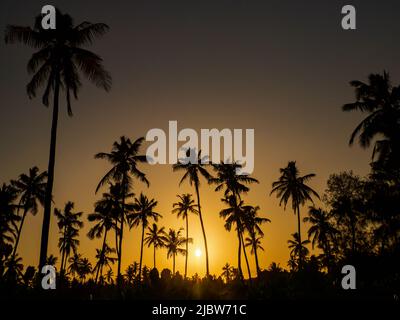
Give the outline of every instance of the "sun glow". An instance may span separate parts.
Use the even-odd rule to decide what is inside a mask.
[[[195,251],[195,255],[196,257],[200,257],[202,254],[201,250],[200,249],[196,249]]]

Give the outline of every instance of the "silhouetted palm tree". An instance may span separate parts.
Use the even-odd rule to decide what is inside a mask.
[[[82,256],[76,252],[74,252],[73,256],[68,259],[68,261],[70,264],[68,268],[68,272],[73,276],[75,276],[75,274],[78,274],[79,276],[79,271],[82,259]]]
[[[203,220],[201,209],[199,188],[200,186],[200,176],[203,176],[209,183],[212,177],[207,170],[208,162],[206,157],[202,158],[201,153],[201,149],[197,154],[196,159],[192,159],[196,151],[193,149],[188,149],[186,153],[186,159],[179,159],[178,163],[173,166],[173,171],[180,171],[184,169],[185,173],[181,179],[179,185],[180,185],[186,180],[188,180],[191,186],[194,185],[197,198],[198,212],[203,235],[205,249],[206,263],[206,275],[209,276],[209,258],[207,240]]]
[[[219,191],[225,189],[223,194],[227,197],[230,193],[240,199],[242,193],[247,193],[250,189],[244,184],[260,183],[257,179],[253,178],[248,175],[238,175],[237,172],[242,166],[236,162],[230,163],[226,163],[222,162],[219,164],[214,164],[213,166],[217,174],[215,178],[210,179],[211,183],[218,184],[214,191]]]
[[[139,264],[137,262],[133,262],[135,263],[130,264],[127,268],[125,272],[125,277],[129,284],[133,284],[134,282],[137,278],[137,276],[139,268]]]
[[[113,284],[114,282],[114,275],[112,269],[110,268],[107,272],[105,278],[106,282],[109,284]]]
[[[108,194],[104,194],[102,199],[96,202],[95,208],[95,212],[88,215],[88,220],[91,222],[97,222],[89,231],[87,235],[91,239],[100,238],[104,231],[104,235],[101,249],[99,250],[101,255],[106,253],[106,247],[111,250],[107,245],[106,242],[108,232],[113,228],[117,229],[118,228],[115,221],[116,217],[113,199],[114,201],[113,196]],[[96,274],[95,281],[97,284],[99,273],[102,269],[105,257],[100,256],[98,259],[101,263],[97,269],[95,266]]]
[[[280,169],[281,176],[280,176],[279,180],[272,183],[272,190],[270,194],[276,193],[278,198],[280,198],[279,206],[283,203],[285,210],[289,199],[291,199],[292,207],[294,214],[297,214],[298,222],[298,231],[299,241],[301,244],[301,228],[300,207],[304,205],[308,201],[313,202],[312,196],[319,198],[319,194],[306,184],[311,178],[315,177],[315,174],[309,174],[302,176],[299,175],[299,171],[295,161],[290,161],[286,167]],[[299,255],[299,268],[302,269],[302,257]]]
[[[236,162],[228,163],[221,162],[220,164],[214,164],[213,166],[217,174],[218,175],[210,180],[211,183],[218,184],[214,191],[219,191],[225,189],[224,193],[225,197],[231,195],[234,197],[229,201],[234,201],[240,203],[242,193],[247,193],[250,189],[244,184],[258,183],[257,179],[250,177],[250,175],[239,175],[238,172],[242,167],[242,165]],[[251,280],[251,276],[249,264],[247,255],[244,243],[243,234],[244,226],[242,226],[245,212],[242,214],[242,218],[237,221],[239,226],[238,230],[242,230],[239,233],[239,239],[241,243],[238,249],[240,256],[241,254],[242,247],[249,275],[249,279]],[[239,275],[242,276],[241,269],[239,267]],[[235,206],[237,204],[232,204]]]
[[[173,204],[173,208],[172,212],[177,214],[178,219],[179,218],[181,217],[185,220],[186,224],[186,238],[189,239],[189,221],[188,217],[190,212],[191,213],[198,214],[198,210],[196,210],[197,205],[195,203],[193,199],[191,194],[184,194],[180,195],[177,196],[181,200],[178,202]],[[187,274],[187,269],[189,252],[188,247],[188,242],[186,242],[186,251],[187,253],[185,259],[185,270],[184,277],[186,280]]]
[[[17,213],[19,207],[16,202],[18,196],[17,191],[13,186],[9,185],[3,184],[0,190],[0,247],[13,244],[17,236],[15,230],[17,229],[16,224],[20,219]]]
[[[152,227],[148,227],[148,232],[146,233],[146,237],[144,238],[144,242],[149,248],[152,244],[154,249],[153,254],[154,268],[156,268],[156,249],[165,247],[166,235],[165,229],[164,227],[158,228],[157,224],[153,223]]]
[[[103,35],[109,30],[108,25],[101,23],[84,22],[74,26],[72,17],[57,10],[56,16],[57,28],[45,30],[41,27],[42,15],[37,16],[33,28],[7,25],[5,35],[5,43],[12,43],[20,42],[37,50],[32,56],[28,63],[28,72],[34,74],[27,86],[27,90],[29,98],[35,97],[38,89],[43,86],[45,88],[42,101],[45,106],[49,106],[49,96],[53,92],[53,111],[48,169],[48,177],[46,190],[42,231],[39,270],[44,265],[47,255],[48,237],[50,222],[56,148],[56,144],[60,89],[65,91],[68,114],[72,115],[70,99],[71,92],[77,100],[79,90],[82,84],[80,78],[79,71],[98,87],[108,91],[111,86],[111,77],[102,64],[102,58],[92,52],[81,47],[92,44],[94,39]]]
[[[311,242],[308,240],[301,241],[301,239],[298,233],[297,232],[293,234],[292,235],[293,241],[292,239],[288,240],[288,248],[291,249],[290,253],[290,257],[294,259],[297,255],[298,259],[298,267],[301,268],[301,261],[304,261],[307,256],[309,253],[309,249],[305,246]]]
[[[103,267],[105,266],[111,268],[111,265],[115,263],[116,260],[117,262],[117,258],[110,256],[110,254],[114,254],[116,251],[115,249],[111,248],[106,244],[108,243],[103,243],[103,245],[101,249],[96,249],[96,254],[95,258],[97,259],[97,262],[94,268],[93,267],[93,272],[96,272],[95,284],[96,283],[98,282],[98,276],[103,277]]]
[[[221,218],[225,218],[225,229],[230,232],[233,226],[235,226],[237,232],[238,242],[238,268],[239,276],[242,280],[243,276],[241,264],[241,249],[243,244],[242,237],[244,230],[244,226],[243,219],[244,221],[245,210],[243,200],[239,200],[238,203],[236,196],[231,194],[220,200],[227,205],[227,208],[221,210],[219,214]],[[249,277],[251,278],[250,270],[248,267]]]
[[[156,221],[163,216],[155,211],[154,210],[157,205],[157,201],[154,199],[148,199],[142,192],[139,197],[135,199],[133,206],[133,212],[128,216],[128,220],[131,228],[136,227],[140,225],[142,226],[141,241],[141,247],[139,267],[139,280],[141,280],[142,268],[143,249],[144,239],[144,232],[148,225],[150,219],[154,219]]]
[[[46,260],[46,265],[50,265],[55,267],[58,259],[57,257],[51,254],[51,255],[48,256]]]
[[[140,163],[146,162],[147,160],[145,155],[139,155],[139,150],[144,140],[144,137],[138,139],[133,142],[128,138],[121,136],[119,142],[114,142],[110,153],[99,153],[95,155],[95,159],[105,159],[112,164],[112,168],[107,173],[100,181],[96,189],[96,193],[100,187],[106,183],[114,181],[119,183],[121,187],[122,200],[120,217],[119,240],[119,244],[117,248],[118,257],[117,278],[118,286],[121,286],[121,271],[122,251],[123,229],[126,220],[125,215],[125,201],[132,184],[132,176],[149,185],[149,183],[144,173],[139,170],[137,166]]]
[[[378,161],[398,166],[400,158],[400,86],[393,87],[391,83],[389,74],[383,71],[383,75],[377,74],[370,74],[368,78],[368,83],[357,81],[350,81],[351,86],[355,88],[356,101],[343,106],[343,111],[359,111],[368,113],[367,117],[355,128],[350,138],[349,144],[352,145],[358,135],[360,145],[364,148],[369,147],[374,138],[382,135],[384,139],[376,140],[372,156],[372,160],[378,154]]]
[[[248,247],[250,242],[252,245],[251,250],[251,254],[254,254],[255,258],[257,272],[257,276],[260,276],[260,270],[258,257],[257,250],[260,246],[263,251],[264,249],[259,245],[264,235],[263,230],[262,232],[261,225],[264,223],[271,222],[270,219],[266,218],[259,217],[258,214],[259,207],[246,206],[245,209],[246,211],[244,217],[244,224],[250,236],[250,237],[246,239],[247,243],[245,246]]]
[[[92,266],[90,262],[87,258],[84,258],[80,260],[80,262],[79,267],[77,271],[79,278],[82,283],[85,281],[87,275],[91,273],[92,273]]]
[[[323,250],[328,262],[327,268],[329,272],[330,265],[329,261],[331,261],[332,256],[332,252],[331,245],[335,240],[335,236],[338,232],[330,221],[332,214],[320,208],[311,207],[309,208],[308,217],[303,218],[303,221],[312,224],[308,231],[308,237],[313,239],[311,240],[313,250],[316,244]]]
[[[46,184],[47,173],[45,172],[39,173],[39,169],[37,167],[33,167],[29,169],[29,174],[21,174],[18,179],[19,180],[10,181],[17,191],[18,195],[20,196],[19,205],[23,210],[23,212],[19,226],[17,231],[17,235],[12,255],[14,257],[17,251],[18,246],[23,226],[27,213],[30,212],[34,215],[36,215],[38,208],[38,202],[42,205],[44,204]]]
[[[185,242],[192,242],[191,238],[188,239],[184,237],[182,237],[181,232],[183,230],[182,228],[177,231],[173,229],[169,229],[169,231],[166,237],[166,240],[165,245],[167,249],[167,258],[170,258],[172,255],[173,261],[173,273],[175,276],[175,259],[178,254],[184,255],[186,254],[186,250],[181,248],[179,248],[187,243]]]
[[[225,278],[227,284],[228,283],[232,280],[232,279],[234,271],[233,270],[234,268],[228,263],[226,263],[222,269],[223,271],[221,275],[221,276]]]
[[[66,204],[63,211],[55,208],[54,213],[58,221],[58,227],[60,231],[61,236],[59,239],[59,243],[58,245],[62,256],[61,263],[60,273],[64,275],[67,260],[72,250],[75,254],[80,242],[77,238],[78,238],[79,234],[79,228],[83,227],[83,223],[80,219],[83,213],[81,212],[73,212],[74,207],[74,203],[69,201]]]

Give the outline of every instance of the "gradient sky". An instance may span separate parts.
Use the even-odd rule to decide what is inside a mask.
[[[106,93],[85,82],[78,100],[73,103],[74,117],[68,119],[64,102],[61,107],[54,191],[55,207],[62,208],[67,200],[74,201],[77,210],[92,213],[94,201],[100,197],[93,192],[99,180],[109,167],[107,162],[93,159],[94,153],[110,150],[112,142],[123,134],[135,139],[153,128],[167,129],[169,120],[178,120],[178,128],[255,128],[255,170],[253,176],[260,180],[245,198],[247,203],[261,206],[260,212],[273,221],[265,226],[264,251],[260,256],[260,264],[265,269],[273,260],[285,267],[289,256],[287,241],[296,229],[296,218],[289,209],[285,212],[275,197],[270,197],[271,183],[279,177],[278,169],[295,159],[303,175],[312,172],[318,174],[311,184],[322,195],[329,174],[346,170],[362,175],[367,174],[371,152],[347,144],[350,133],[362,118],[360,114],[343,113],[340,106],[355,99],[348,82],[355,79],[365,80],[369,73],[390,70],[394,83],[399,81],[399,21],[400,3],[396,1],[203,1],[16,1],[2,0],[0,7],[1,29],[7,24],[31,25],[44,4],[53,4],[74,17],[75,21],[106,22],[112,30],[90,49],[102,56],[113,78],[111,93]],[[24,89],[29,79],[25,66],[33,51],[20,45],[7,46],[0,42],[1,71],[0,76],[0,182],[6,182],[35,165],[47,170],[51,112],[42,105],[40,99],[29,100]],[[220,200],[222,195],[203,183],[201,188],[205,225],[209,243],[211,273],[220,274],[224,263],[236,264],[237,238],[225,231],[218,213],[222,207]],[[135,194],[142,191],[159,201],[158,211],[165,216],[160,225],[177,228],[185,224],[170,213],[178,193],[195,191],[186,184],[178,189],[181,173],[173,173],[170,166],[145,166],[141,167],[147,174],[152,186],[148,189],[138,182],[134,187]],[[21,240],[20,251],[25,265],[38,263],[42,211],[35,217],[29,216]],[[193,249],[203,247],[199,220],[194,216],[190,219],[193,241],[188,273],[205,274],[204,257],[194,258]],[[124,237],[123,268],[139,258],[140,229],[134,229]],[[341,30],[341,6],[352,3],[357,8],[357,31]],[[90,241],[86,236],[89,225],[87,221],[81,233],[80,253],[92,259],[101,241]],[[49,252],[58,255],[57,243],[58,235],[56,223],[52,216]],[[158,253],[159,268],[173,267],[164,250]],[[144,252],[144,263],[152,266],[152,249]],[[184,258],[178,257],[177,268],[182,274]],[[253,274],[256,268],[251,257]],[[304,225],[302,232],[304,237],[307,229]]]

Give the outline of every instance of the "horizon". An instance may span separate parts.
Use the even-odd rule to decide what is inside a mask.
[[[363,0],[358,17],[360,29],[349,33],[340,29],[340,13],[338,4],[322,4],[315,1],[305,4],[274,3],[270,11],[271,4],[231,4],[229,11],[221,4],[183,4],[176,2],[155,5],[137,1],[112,7],[99,3],[70,1],[59,6],[63,13],[72,14],[75,24],[85,21],[108,23],[111,31],[89,48],[104,58],[104,65],[113,77],[113,86],[108,94],[85,82],[77,100],[72,102],[74,117],[67,117],[65,101],[61,98],[54,190],[54,208],[62,209],[67,201],[75,202],[75,210],[84,212],[84,225],[79,238],[81,242],[78,252],[95,264],[95,249],[100,247],[102,239],[90,240],[86,235],[91,224],[85,218],[105,188],[95,194],[96,185],[111,166],[105,161],[93,159],[96,152],[110,152],[113,142],[123,135],[135,140],[156,127],[168,132],[168,121],[176,119],[179,128],[193,128],[198,134],[201,128],[255,129],[255,156],[253,177],[259,180],[244,197],[245,203],[260,207],[260,215],[272,221],[262,226],[265,236],[261,241],[265,250],[259,253],[260,265],[264,270],[274,261],[287,270],[289,257],[287,242],[296,230],[296,217],[289,206],[284,210],[275,196],[269,196],[272,182],[279,178],[279,169],[285,167],[289,161],[296,161],[302,175],[316,173],[310,184],[322,197],[330,174],[350,171],[365,177],[370,171],[372,147],[364,150],[357,143],[350,148],[348,144],[351,133],[363,117],[361,113],[341,111],[343,105],[355,100],[354,91],[348,82],[352,80],[366,81],[368,74],[389,71],[394,85],[399,83],[398,53],[400,48],[384,30],[400,31],[393,12],[400,8],[400,3],[392,1],[381,4]],[[47,169],[48,146],[50,139],[51,109],[42,106],[41,95],[30,101],[24,89],[29,77],[26,71],[26,63],[34,50],[17,45],[7,46],[1,41],[0,52],[3,70],[0,76],[0,94],[3,98],[0,114],[2,121],[0,151],[2,155],[0,182],[5,183],[36,165],[43,171]],[[219,276],[225,263],[236,265],[236,235],[224,229],[224,221],[219,216],[222,194],[202,180],[200,189],[204,222],[209,244],[210,273]],[[173,172],[171,165],[139,166],[150,182],[150,188],[135,180],[132,191],[138,196],[141,192],[158,201],[156,211],[164,215],[158,224],[168,229],[184,227],[184,221],[171,213],[173,203],[177,201],[176,195],[186,193],[196,194],[187,181],[178,186],[183,173]],[[25,266],[39,264],[40,235],[43,207],[36,216],[28,215],[25,229],[21,236],[19,253]],[[8,0],[1,4],[0,17],[1,24],[32,25],[41,8],[40,1],[23,2]],[[190,237],[194,238],[189,251],[188,275],[205,275],[203,242],[199,220],[194,216],[190,216]],[[122,271],[130,264],[140,259],[140,228],[135,228],[124,236]],[[55,217],[52,213],[48,251],[61,259],[57,245],[59,235]],[[167,259],[165,249],[157,251],[158,269],[172,269],[172,259]],[[143,264],[152,267],[152,249],[145,246]],[[184,256],[177,256],[177,270],[183,275]],[[302,222],[302,238],[307,239],[308,224]],[[249,253],[251,272],[256,275],[254,259]],[[302,218],[306,216],[308,204],[301,208]],[[322,14],[316,16],[310,8],[319,8]],[[316,207],[325,206],[321,201],[315,200]],[[147,143],[141,148],[141,154],[145,153]],[[284,16],[286,25],[278,24]],[[52,1],[56,7],[62,1]],[[201,249],[200,257],[194,254]]]

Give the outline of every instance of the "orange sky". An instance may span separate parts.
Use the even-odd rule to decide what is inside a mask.
[[[391,6],[382,5],[380,12],[369,2],[365,2],[364,19],[370,19],[357,32],[347,33],[340,30],[336,5],[310,1],[321,14],[316,16],[308,5],[274,1],[272,9],[261,3],[232,5],[228,11],[223,5],[197,4],[195,9],[187,5],[152,5],[139,1],[122,1],[119,6],[72,2],[60,4],[61,9],[73,15],[77,21],[107,22],[112,30],[91,49],[102,56],[113,77],[113,87],[110,93],[103,93],[85,82],[78,101],[73,102],[74,118],[67,118],[64,104],[60,116],[54,194],[55,206],[61,209],[68,200],[74,201],[76,209],[89,214],[100,195],[93,194],[97,183],[110,166],[104,161],[94,159],[94,153],[110,150],[112,142],[122,135],[135,139],[146,134],[150,128],[168,129],[168,120],[178,120],[178,129],[225,128],[255,129],[255,170],[253,176],[260,181],[244,199],[248,204],[261,206],[260,212],[273,222],[264,226],[264,252],[260,252],[260,266],[265,269],[273,260],[285,267],[289,256],[287,241],[296,229],[296,218],[290,210],[284,212],[275,197],[270,197],[271,183],[279,177],[279,170],[290,160],[296,160],[302,174],[316,173],[310,185],[322,195],[329,174],[347,170],[363,175],[367,173],[371,153],[356,146],[349,148],[347,144],[350,133],[361,119],[360,115],[343,113],[340,109],[343,104],[355,99],[347,81],[355,79],[363,80],[371,72],[391,71],[395,82],[398,78],[398,46],[386,30],[398,31]],[[40,99],[30,100],[26,97],[25,86],[29,78],[25,67],[32,50],[19,46],[6,46],[0,43],[1,76],[0,143],[1,164],[0,181],[4,183],[37,164],[44,171],[47,166],[51,112],[40,104]],[[223,220],[219,218],[221,193],[216,193],[204,182],[200,190],[209,245],[211,272],[218,275],[226,262],[236,265],[237,238],[223,229]],[[195,191],[186,184],[178,188],[181,173],[173,173],[170,165],[158,166],[143,165],[142,169],[148,175],[151,185],[148,189],[140,183],[135,184],[134,192],[138,194],[142,191],[159,202],[157,209],[164,217],[159,224],[166,227],[182,228],[185,224],[170,213],[178,193]],[[37,265],[38,261],[42,214],[41,210],[36,217],[29,216],[22,235],[20,250],[25,265]],[[5,1],[0,11],[0,21],[24,25],[31,24],[40,2]],[[198,259],[193,253],[196,248],[203,249],[200,225],[197,216],[190,219],[191,236],[195,241],[190,247],[189,274],[205,274],[204,255]],[[123,268],[139,258],[140,229],[134,229],[124,235]],[[86,221],[81,234],[79,252],[93,260],[101,241],[90,241],[86,236],[90,224]],[[51,225],[49,252],[59,256],[57,246],[58,234],[54,216]],[[166,250],[160,250],[157,256],[159,268],[172,267],[172,261],[166,259]],[[144,264],[152,266],[152,249],[145,249]],[[183,273],[184,257],[178,257],[176,269]],[[249,260],[255,274],[254,258]],[[307,226],[303,225],[302,234],[306,235]],[[282,21],[286,22],[279,28],[275,28]]]

